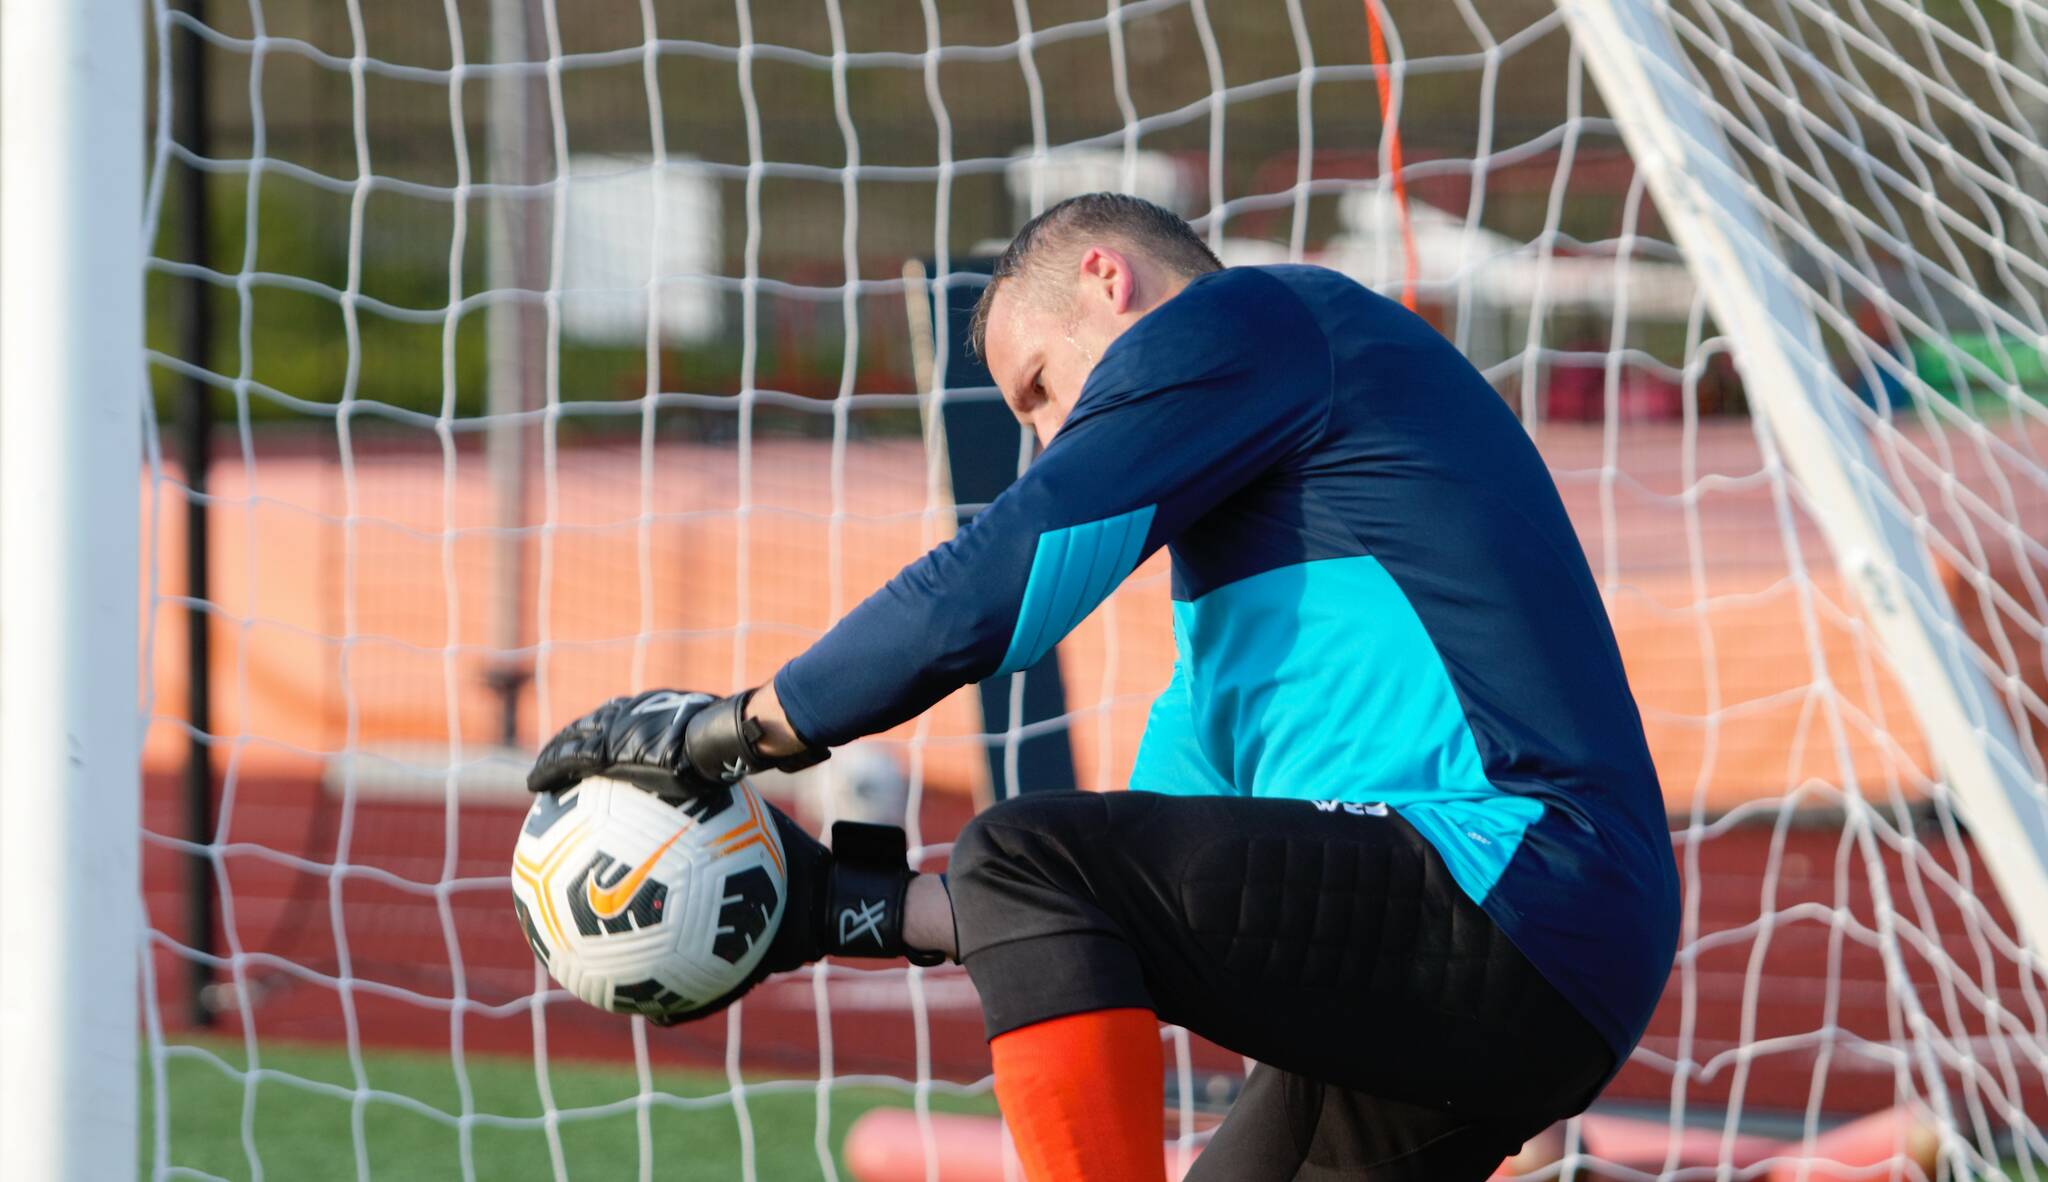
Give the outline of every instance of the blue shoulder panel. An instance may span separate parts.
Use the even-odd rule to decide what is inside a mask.
[[[1055,644],[1092,612],[1137,565],[1156,509],[1149,505],[1117,516],[1046,532],[1039,537],[1012,638],[996,675],[1010,674],[1035,665]]]

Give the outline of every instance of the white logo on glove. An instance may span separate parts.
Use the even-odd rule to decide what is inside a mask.
[[[672,691],[658,691],[649,695],[630,712],[629,716],[652,713],[671,708],[679,717],[684,710],[697,705],[707,704],[714,700],[710,695],[698,692],[685,693]]]
[[[839,943],[844,947],[858,937],[865,936],[872,939],[878,948],[885,947],[880,926],[886,915],[886,902],[881,900],[863,900],[858,909],[851,907],[843,909],[839,916]]]

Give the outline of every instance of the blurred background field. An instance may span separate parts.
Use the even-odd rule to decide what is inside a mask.
[[[162,1087],[177,1098],[160,1125],[146,1106],[143,1176],[152,1176],[158,1144],[169,1147],[163,1162],[225,1179],[280,1178],[304,1182],[338,1182],[367,1174],[423,1182],[466,1177],[510,1181],[556,1177],[557,1168],[576,1178],[621,1179],[643,1176],[643,1161],[654,1177],[679,1182],[714,1182],[740,1176],[746,1159],[760,1177],[790,1182],[827,1177],[818,1146],[844,1171],[838,1148],[852,1119],[877,1105],[912,1106],[905,1086],[843,1083],[829,1089],[732,1080],[723,1074],[663,1067],[644,1080],[618,1066],[571,1062],[537,1066],[533,1059],[481,1054],[462,1059],[379,1049],[353,1056],[331,1044],[264,1043],[256,1075],[241,1045],[219,1037],[188,1042],[161,1061]],[[930,1112],[993,1114],[990,1095],[941,1086],[926,1098]],[[492,1114],[492,1120],[461,1126],[463,1112]]]
[[[504,882],[526,754],[553,728],[609,694],[666,683],[718,691],[760,680],[976,507],[939,439],[945,414],[994,402],[929,317],[927,276],[994,250],[1046,200],[1091,187],[1135,189],[1195,219],[1228,262],[1317,261],[1401,295],[1469,355],[1526,425],[1558,482],[1615,625],[1659,769],[1689,906],[1684,950],[1653,1028],[1608,1100],[1683,1125],[1795,1128],[1903,1103],[1944,1104],[1952,1140],[1991,1160],[2019,1140],[2017,1178],[2048,1162],[2048,983],[2011,945],[2012,925],[1909,707],[1782,456],[1753,420],[1744,376],[1557,11],[1547,0],[1386,2],[1399,118],[1384,118],[1365,12],[1357,0],[1040,0],[1012,6],[804,0],[214,4],[203,22],[159,12],[164,42],[203,46],[205,152],[160,138],[147,324],[157,444],[144,466],[145,893],[151,919],[152,1078],[171,1133],[160,1167],[248,1177],[241,1081],[222,1069],[252,1039],[266,1067],[248,1132],[267,1177],[459,1177],[465,1132],[476,1177],[635,1176],[645,1102],[661,1177],[740,1177],[747,1129],[757,1178],[817,1177],[815,1089],[832,1095],[831,1146],[854,1110],[904,1093],[846,1081],[869,1074],[986,1086],[977,1000],[961,972],[826,970],[765,985],[738,1026],[646,1031],[538,987]],[[2048,69],[2028,8],[1952,0],[1844,5],[1673,0],[1703,93],[1730,117],[1786,231],[1791,277],[1820,313],[1825,370],[1879,443],[1881,482],[1908,507],[1962,620],[1958,648],[1996,679],[2038,756],[2048,738],[2047,281],[2030,264],[2047,246],[2044,96],[2014,76]],[[1118,789],[1172,658],[1166,561],[1155,556],[1057,650],[1062,711],[1030,732],[1058,739],[1080,787]],[[908,785],[912,831],[934,867],[1021,737],[966,690],[870,746]],[[1236,1055],[1170,1033],[1168,1048],[1191,1079],[1242,1071]],[[189,508],[206,514],[204,601],[190,599]],[[358,1058],[371,1085],[451,1115],[352,1091]],[[507,12],[526,22],[510,58],[493,38]],[[195,666],[186,625],[197,607],[211,653]],[[997,486],[1030,451],[998,447]],[[538,1116],[561,1113],[559,1164]],[[195,745],[207,814],[190,811]],[[199,421],[213,430],[201,453],[179,453]],[[750,1081],[737,1111],[724,1063]]]
[[[844,80],[846,131],[836,102],[830,24],[802,0],[640,5],[604,0],[538,31],[533,57],[558,56],[560,99],[538,98],[531,168],[546,182],[513,202],[550,217],[558,173],[568,206],[559,268],[540,266],[560,323],[555,399],[568,404],[636,399],[649,390],[729,396],[744,384],[814,400],[912,390],[912,356],[898,280],[904,259],[987,251],[1028,215],[1033,184],[1067,186],[1093,168],[1188,212],[1213,197],[1230,203],[1225,255],[1258,262],[1292,251],[1391,279],[1401,264],[1376,188],[1383,127],[1358,4],[1303,3],[1297,20],[1263,5],[1139,4],[1118,15],[1113,39],[1100,4],[1077,0],[1032,3],[1026,25],[1006,5],[953,8],[934,25],[914,0],[876,0],[844,24]],[[494,160],[489,0],[432,7],[272,0],[210,10],[208,128],[215,165],[208,169],[214,370],[250,384],[249,415],[309,426],[346,398],[368,429],[390,408],[468,420],[484,413]],[[1676,418],[1692,291],[1591,88],[1578,78],[1564,23],[1544,0],[1497,0],[1479,17],[1459,4],[1403,5],[1394,22],[1405,59],[1399,114],[1412,224],[1439,268],[1458,269],[1531,243],[1552,255],[1542,311],[1530,316],[1529,274],[1424,290],[1423,308],[1518,400],[1527,384],[1544,417],[1601,417],[1598,394],[1578,388],[1620,350],[1627,417]],[[657,150],[665,162],[660,331],[652,356],[642,340],[645,303],[607,217],[646,218],[647,169]],[[2006,365],[2037,395],[2048,388],[2038,342],[1989,332],[1958,297],[1934,291],[1955,342]],[[1987,36],[1995,52],[2020,54],[2018,27],[1976,17],[1972,0],[1928,0],[1927,20]],[[1933,387],[1969,401],[1972,381],[1931,341],[1898,340]],[[152,273],[150,342],[173,352],[181,301],[164,267]],[[768,432],[830,433],[829,406],[782,402],[757,409]],[[1711,359],[1700,413],[1738,413],[1746,406],[1733,367]],[[185,262],[176,185],[165,191],[158,259]],[[1962,110],[1933,110],[1958,154],[1983,153]],[[732,432],[731,412],[675,416],[674,431]],[[1875,163],[1910,169],[1910,147],[1874,138],[1862,145]],[[1020,183],[1015,161],[1043,144],[1055,149],[1044,179]],[[1871,71],[1876,102],[1911,103],[1910,81]],[[1141,168],[1125,177],[1117,165],[1133,118],[1142,129]],[[1953,72],[1962,97],[1995,106],[1995,81]],[[900,408],[856,433],[916,431]],[[600,430],[604,419],[565,408],[565,430]],[[1291,72],[1318,71],[1306,116]],[[932,39],[948,48],[927,79],[919,57]],[[345,64],[358,54],[378,62],[357,87]],[[1908,21],[1871,15],[1877,32],[1911,33]],[[1628,316],[1613,315],[1620,281],[1634,285]],[[1204,24],[1217,46],[1214,78],[1204,67]],[[1842,310],[1884,333],[1850,293]],[[1212,161],[1212,95],[1225,155]]]

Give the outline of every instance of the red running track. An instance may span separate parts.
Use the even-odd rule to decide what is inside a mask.
[[[445,1053],[464,1051],[628,1061],[634,1053],[633,1024],[558,993],[535,995],[541,979],[513,918],[504,874],[521,813],[515,805],[464,805],[455,825],[439,805],[360,799],[351,814],[310,780],[245,779],[236,785],[220,862],[221,954],[238,953],[246,1009],[226,989],[215,1030],[265,1039],[344,1041]],[[1694,1064],[1682,1082],[1687,1103],[1714,1110],[1739,1089],[1744,1110],[1873,1112],[1898,1102],[1908,994],[1888,990],[1880,954],[1864,941],[1879,928],[1864,844],[1846,835],[1839,817],[1711,828],[1678,850],[1697,931],[1642,1047],[1607,1096],[1663,1104],[1675,1095],[1674,1060]],[[2010,925],[1969,845],[1919,817],[1917,876],[1883,839],[1870,843],[1888,886],[1912,997],[1952,1044],[1943,1066],[1905,1053],[1908,1087],[1924,1092],[1927,1070],[1938,1071],[1964,1114],[1972,1097],[1956,1064],[1974,1064],[1989,1082],[1975,1097],[1998,1125],[1997,1097],[2020,1097],[2035,1121],[2048,1117],[2043,1064],[2025,1058],[2025,1039],[1995,1038],[1987,1000],[1995,998],[2036,1048],[2048,1043],[2048,981],[2022,982],[2010,957],[1988,943]],[[823,1023],[811,980],[802,974],[770,982],[750,996],[735,1024],[748,1071],[805,1078],[821,1075],[821,1029],[830,1037],[831,1074],[874,1073],[916,1079],[920,1038],[907,971],[830,968]],[[188,957],[171,943],[184,932],[186,855],[157,837],[145,842],[145,891],[155,935],[155,998],[167,1030],[187,1030]],[[938,1078],[973,1081],[989,1071],[974,992],[959,969],[922,974],[930,1071]],[[729,1023],[715,1022],[646,1034],[656,1064],[723,1064]],[[175,780],[157,776],[146,783],[146,828],[153,834],[176,833],[181,815]],[[921,812],[927,841],[956,832],[969,807],[961,796],[930,794]],[[1938,878],[1962,869],[1984,894],[1990,923],[1971,924]],[[1240,1058],[1195,1039],[1195,1070],[1238,1073]],[[215,980],[238,979],[223,965]]]

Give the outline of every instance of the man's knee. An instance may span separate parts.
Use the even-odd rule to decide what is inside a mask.
[[[951,853],[949,881],[978,880],[997,872],[1029,873],[1070,850],[1074,838],[1084,831],[1088,817],[1099,815],[1101,802],[1090,792],[1059,792],[1016,797],[994,804],[971,819],[957,837]]]
[[[954,842],[947,871],[964,953],[996,937],[994,928],[1030,925],[1029,913],[1068,910],[1055,902],[1073,895],[1079,876],[1076,863],[1077,846],[1091,826],[1100,827],[1101,802],[1093,793],[1063,792],[1018,797],[995,804],[969,821]]]
[[[1009,800],[984,811],[962,830],[953,848],[949,871],[960,956],[981,994],[987,1031],[991,1037],[1049,1018],[1095,1010],[1153,1007],[1136,952],[1127,942],[1116,898],[1098,897],[1097,887],[1123,863],[1090,862],[1107,851],[1104,835],[1110,812],[1101,796],[1090,793],[1048,793]]]

